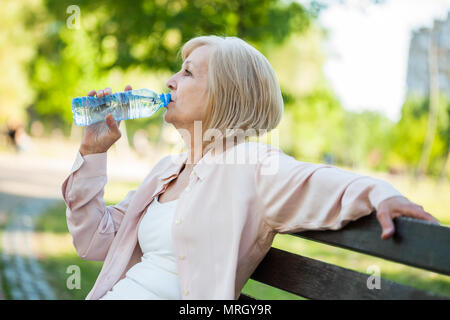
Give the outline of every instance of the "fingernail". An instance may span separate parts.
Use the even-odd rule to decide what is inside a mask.
[[[392,229],[391,229],[387,230],[387,231],[383,233],[385,239],[391,237],[393,234],[394,233]]]

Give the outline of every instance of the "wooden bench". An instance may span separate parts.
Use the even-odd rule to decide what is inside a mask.
[[[365,274],[299,255],[280,250],[272,247],[263,260],[251,276],[252,279],[309,299],[356,299],[360,300],[373,299],[449,299],[438,295],[400,284],[382,278],[383,273],[381,269],[380,289],[368,289],[367,281],[370,274]],[[309,231],[293,234],[295,236],[343,248],[419,268],[450,276],[450,228],[429,223],[416,219],[401,217],[394,220],[396,231],[393,237],[387,240],[380,240],[381,227],[374,213],[350,223],[340,230],[334,231]],[[254,300],[255,298],[241,293],[239,300]]]

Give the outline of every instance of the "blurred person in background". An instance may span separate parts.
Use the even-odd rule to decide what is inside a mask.
[[[7,127],[7,134],[9,138],[10,143],[12,144],[15,149],[17,153],[22,153],[28,151],[32,146],[32,142],[30,136],[26,132],[23,125],[18,121],[12,118],[8,120]]]

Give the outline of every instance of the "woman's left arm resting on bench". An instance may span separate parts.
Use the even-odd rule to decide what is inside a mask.
[[[376,210],[376,215],[382,229],[381,239],[388,239],[395,233],[393,219],[400,216],[410,217],[439,224],[437,220],[420,206],[410,201],[389,183],[382,180],[340,169],[329,165],[308,163],[299,161],[285,154],[277,148],[271,148],[259,161],[255,179],[257,194],[264,207],[263,220],[277,233],[293,233],[308,230],[340,229],[348,223],[367,215]]]

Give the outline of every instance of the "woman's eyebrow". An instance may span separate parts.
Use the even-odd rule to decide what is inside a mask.
[[[185,60],[183,64],[184,66],[188,64],[189,64],[193,66],[195,66],[192,62],[191,60],[186,60],[186,62]]]

